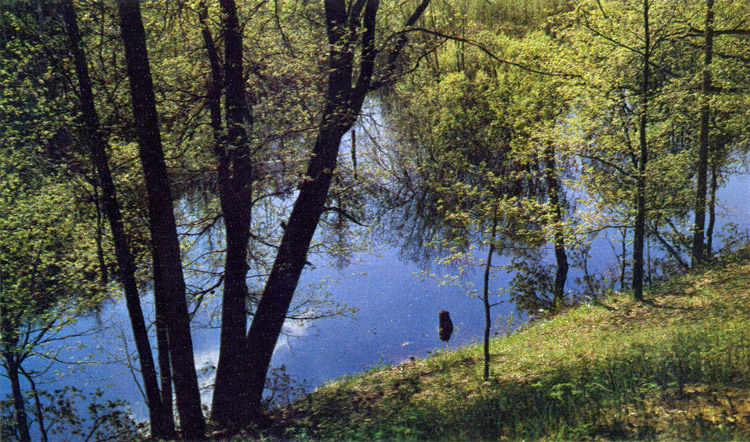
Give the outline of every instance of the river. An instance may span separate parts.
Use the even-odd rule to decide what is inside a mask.
[[[377,250],[358,253],[350,266],[340,269],[321,260],[314,262],[314,269],[305,272],[302,283],[315,285],[322,280],[334,301],[358,308],[356,314],[323,319],[303,324],[289,322],[273,356],[272,367],[284,366],[292,379],[305,385],[308,391],[329,380],[355,373],[378,364],[398,364],[412,357],[422,358],[439,349],[456,347],[480,341],[483,330],[483,308],[480,300],[466,295],[465,290],[459,287],[441,284],[428,276],[417,276],[423,269],[415,263],[400,260],[398,250],[392,247],[384,247]],[[90,354],[97,363],[81,365],[79,370],[61,377],[52,376],[47,383],[41,382],[39,388],[50,389],[63,385],[74,385],[85,390],[101,388],[106,392],[104,398],[118,398],[128,400],[136,419],[146,420],[147,411],[134,375],[124,364],[110,362],[123,356],[134,348],[132,342],[122,340],[122,335],[130,337],[124,302],[112,301],[98,314],[82,319],[76,327],[82,329],[98,325],[105,327],[95,335],[69,342],[85,346],[75,347],[60,354],[63,360],[80,361]],[[721,217],[718,226],[736,222],[743,230],[749,228],[750,201],[742,196],[750,185],[748,175],[736,174],[719,193]],[[215,363],[218,353],[218,330],[214,328],[196,328],[193,332],[197,370]],[[590,262],[596,271],[613,266],[616,262],[609,240],[602,236],[593,243]],[[450,311],[455,327],[454,334],[448,343],[440,342],[438,335],[438,313],[441,309]],[[508,274],[499,273],[491,280],[494,289],[508,286]],[[513,306],[506,302],[495,307],[493,316],[513,314]],[[481,287],[481,271],[466,274],[466,279]],[[0,383],[0,394],[5,395],[11,389],[4,378]],[[205,385],[210,384],[213,373],[209,370],[200,378]],[[40,368],[39,361],[29,360],[29,368]],[[209,403],[211,389],[205,389],[203,398]],[[439,274],[447,272],[445,268],[432,268],[432,272]],[[67,372],[66,367],[61,363],[56,369]]]

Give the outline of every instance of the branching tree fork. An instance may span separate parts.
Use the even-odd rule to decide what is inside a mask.
[[[227,317],[234,323],[222,343],[238,349],[236,355],[220,359],[221,371],[217,371],[213,418],[229,429],[251,422],[260,422],[262,418],[262,396],[271,358],[303,269],[307,261],[307,254],[319,220],[325,209],[329,191],[337,164],[338,151],[343,135],[350,130],[360,114],[363,103],[368,93],[392,80],[396,69],[395,61],[406,43],[405,36],[398,39],[385,55],[388,62],[379,79],[374,79],[378,52],[375,41],[379,2],[375,0],[326,0],[324,4],[327,35],[330,48],[327,90],[321,122],[304,178],[299,185],[299,193],[291,213],[269,276],[253,317],[249,330],[244,334],[245,325],[241,318]],[[224,17],[224,37],[232,39],[235,34],[231,1],[222,1]],[[225,40],[227,64],[224,71],[227,91],[232,85],[230,66],[233,50]],[[405,27],[413,26],[429,4],[429,0],[423,0],[405,23]],[[232,111],[227,100],[227,122],[230,142],[241,140],[230,130],[239,120],[232,120]],[[240,302],[232,297],[223,302]],[[358,45],[360,53],[354,56]]]

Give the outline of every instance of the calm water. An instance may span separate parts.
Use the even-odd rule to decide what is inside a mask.
[[[353,373],[380,363],[400,363],[411,356],[424,357],[430,352],[444,347],[452,348],[481,340],[483,329],[483,314],[481,300],[467,296],[461,288],[440,285],[433,279],[414,276],[422,269],[413,263],[400,261],[396,249],[385,249],[378,253],[357,255],[359,262],[341,271],[319,262],[314,270],[305,273],[303,282],[314,283],[326,277],[336,281],[328,284],[333,300],[360,308],[355,316],[324,319],[306,325],[289,324],[285,329],[289,336],[278,343],[272,366],[285,366],[289,374],[313,387],[333,378]],[[77,372],[38,386],[44,390],[68,384],[85,389],[104,388],[108,398],[122,398],[129,401],[137,418],[146,419],[146,409],[132,373],[121,363],[86,365]],[[118,335],[119,329],[128,339],[131,335],[123,303],[112,303],[96,318],[88,318],[81,321],[81,329],[98,323],[108,328],[82,341],[87,347],[81,350],[72,349],[63,353],[61,359],[75,361],[91,353],[98,361],[122,358],[124,342]],[[742,196],[750,184],[746,175],[736,175],[720,193],[722,212],[726,215],[720,223],[734,222],[745,228],[749,226],[750,201]],[[218,329],[195,329],[194,338],[197,369],[217,361]],[[599,238],[592,248],[591,265],[598,270],[612,266],[616,263],[611,247],[605,238]],[[450,310],[455,327],[453,337],[447,345],[438,339],[438,312],[442,310]],[[492,282],[493,288],[505,287],[509,281],[507,275],[498,274]],[[493,308],[494,316],[511,313],[512,306],[506,303]],[[481,288],[481,271],[467,276]],[[0,393],[5,394],[11,390],[5,378],[0,381]],[[40,368],[39,361],[29,360],[27,368]],[[202,378],[204,382],[211,382],[210,373]],[[109,355],[102,353],[99,348],[110,351]],[[126,342],[132,352],[134,347],[131,342]],[[433,269],[437,274],[445,269]],[[206,391],[206,401],[211,393]],[[68,370],[60,364],[60,370]]]
[[[375,254],[359,254],[358,263],[341,270],[319,264],[315,270],[306,272],[302,281],[310,283],[325,279],[336,280],[326,285],[334,301],[358,308],[356,314],[317,320],[303,324],[288,322],[274,354],[272,366],[277,367],[284,365],[288,374],[312,388],[330,379],[357,372],[377,364],[403,362],[411,356],[422,357],[439,348],[453,348],[480,340],[483,332],[483,307],[480,299],[468,296],[459,288],[440,284],[434,279],[415,276],[421,269],[416,264],[399,261],[397,250],[387,249]],[[60,380],[57,384],[72,384],[89,388],[104,387],[109,395],[129,400],[138,418],[147,417],[147,410],[130,372],[123,364],[113,363],[92,366]],[[70,360],[75,360],[96,349],[96,344],[118,349],[123,346],[120,334],[131,338],[124,302],[109,304],[98,317],[99,322],[108,327],[95,337],[84,340],[88,350],[68,352]],[[216,363],[218,356],[218,329],[200,328],[193,331],[196,365],[197,369]],[[455,332],[448,343],[440,341],[438,335],[438,313],[442,310],[450,310]],[[509,303],[503,303],[492,310],[497,315],[510,313],[513,309]],[[493,280],[493,287],[508,282],[500,275]],[[207,373],[203,378],[203,383],[211,383],[213,373]],[[478,271],[472,278],[481,284],[481,275]],[[81,322],[89,326],[96,319],[90,318]],[[210,403],[210,391],[205,391],[204,399]],[[120,351],[115,355],[122,358],[125,352]],[[133,352],[134,346],[130,342],[129,349]]]

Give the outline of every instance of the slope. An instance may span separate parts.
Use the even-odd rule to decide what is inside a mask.
[[[660,284],[647,293],[646,303],[637,303],[625,295],[614,295],[598,305],[581,305],[552,318],[535,321],[509,337],[492,341],[492,378],[486,382],[481,377],[482,346],[476,345],[395,366],[379,367],[359,375],[333,382],[288,406],[274,411],[277,433],[296,439],[363,440],[638,440],[723,440],[750,439],[750,328],[750,251],[746,250],[703,269]]]

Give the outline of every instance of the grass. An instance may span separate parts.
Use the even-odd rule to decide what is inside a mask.
[[[750,252],[746,251],[704,269],[661,284],[648,293],[646,303],[637,303],[625,295],[616,295],[597,305],[580,305],[550,319],[539,320],[508,337],[495,339],[491,344],[492,372],[490,381],[482,381],[482,346],[476,345],[395,366],[384,366],[328,384],[290,405],[272,412],[278,424],[276,433],[292,439],[345,440],[750,440]]]

